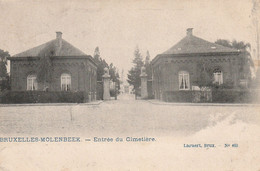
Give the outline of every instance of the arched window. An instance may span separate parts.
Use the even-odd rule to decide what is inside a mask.
[[[184,71],[180,71],[179,74],[179,90],[188,90],[190,89],[189,74],[188,72]]]
[[[215,69],[213,72],[214,81],[212,82],[219,85],[223,84],[223,74],[221,70],[219,69]]]
[[[61,90],[64,91],[70,91],[71,89],[71,76],[69,74],[63,73],[61,76]]]
[[[31,91],[39,89],[38,88],[37,80],[36,77],[37,79],[36,75],[28,75],[27,78],[27,90],[31,90]]]

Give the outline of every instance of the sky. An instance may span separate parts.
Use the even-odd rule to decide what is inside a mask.
[[[93,56],[95,47],[99,47],[102,58],[109,63],[113,63],[120,71],[124,69],[125,74],[132,66],[133,54],[136,47],[138,47],[145,58],[148,49],[152,59],[157,55],[167,50],[175,44],[185,36],[187,28],[193,28],[193,34],[198,37],[213,42],[219,39],[237,40],[251,43],[252,49],[256,49],[256,30],[255,23],[252,19],[252,14],[253,0],[195,0],[130,0],[126,1],[120,0],[97,0],[93,1],[79,0],[17,0],[0,0],[0,34],[0,49],[6,50],[12,55],[16,54],[56,38],[56,31],[61,31],[64,39],[87,54]]]

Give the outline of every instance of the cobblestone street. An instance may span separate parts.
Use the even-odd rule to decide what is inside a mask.
[[[259,107],[228,105],[202,105],[151,103],[150,101],[134,100],[134,96],[128,95],[121,95],[118,100],[106,101],[98,105],[76,104],[48,104],[9,106],[1,107],[0,124],[0,137],[24,137],[77,136],[81,137],[81,142],[65,143],[46,142],[42,143],[0,143],[0,170],[18,170],[22,167],[26,170],[68,170],[103,170],[213,170],[252,170],[257,170],[260,165],[253,165],[249,163],[257,163],[259,157],[259,142],[260,126]],[[126,142],[124,137],[154,137],[156,142]],[[93,137],[108,137],[113,138],[120,137],[124,138],[124,142],[94,142]],[[184,148],[187,143],[201,144],[202,147],[204,143],[213,143],[215,148]],[[231,144],[237,144],[237,148],[225,148],[226,143]],[[91,141],[83,141],[88,137]]]
[[[260,107],[240,106],[212,106],[208,105],[204,106],[176,105],[156,105],[148,101],[140,100],[135,100],[133,95],[121,95],[118,100],[105,101],[98,105],[73,104],[67,105],[58,104],[54,106],[49,104],[26,106],[13,106],[1,107],[0,124],[0,133],[3,135],[80,135],[88,136],[97,135],[101,136],[120,135],[173,136],[182,136],[191,135],[210,126],[213,126],[219,122],[224,120],[228,117],[232,116],[231,125],[239,121],[249,124],[254,124],[259,125],[260,121],[259,113]]]

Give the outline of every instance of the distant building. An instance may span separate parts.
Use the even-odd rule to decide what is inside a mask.
[[[191,27],[187,31],[187,35],[175,45],[168,50],[161,54],[159,54],[152,60],[153,80],[153,92],[156,99],[163,99],[163,96],[168,93],[166,92],[175,91],[200,90],[199,85],[200,78],[201,74],[199,67],[207,67],[211,71],[208,71],[213,83],[221,85],[227,83],[231,84],[235,88],[239,86],[240,82],[240,75],[239,71],[240,63],[238,56],[240,55],[240,51],[209,42],[193,35]],[[202,60],[208,66],[201,66],[199,65]]]
[[[256,70],[258,70],[260,66],[260,60],[254,60],[254,65]]]
[[[259,69],[260,65],[260,60],[255,60],[254,63],[256,74],[255,72],[255,77],[254,80],[255,78],[254,85],[255,83],[254,87],[255,86],[254,88],[260,89],[260,67]]]
[[[49,56],[52,64],[51,82],[47,88],[50,91],[83,91],[89,93],[93,96],[96,91],[96,86],[97,78],[96,76],[97,68],[96,64],[91,56],[87,55],[78,49],[73,46],[62,38],[62,33],[57,31],[56,35],[56,39],[50,41],[39,46],[33,48],[21,53],[15,55],[9,58],[10,62],[11,90],[17,91],[34,91],[38,90],[41,91],[46,89],[45,85],[37,81],[39,67],[40,63],[39,62],[41,58]]]

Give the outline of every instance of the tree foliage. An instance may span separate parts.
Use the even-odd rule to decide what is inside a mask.
[[[104,69],[106,66],[109,70],[110,78],[113,82],[119,83],[119,74],[117,73],[117,69],[113,64],[112,62],[109,66],[107,63],[104,59],[101,58],[100,53],[99,47],[96,47],[94,53],[94,60],[97,64],[97,79],[98,81],[102,81],[103,78],[102,77],[104,74]]]
[[[0,61],[0,77],[3,78],[7,76],[7,71],[6,64],[2,61]]]
[[[0,49],[0,87],[1,91],[8,89],[10,89],[9,74],[8,76],[7,69],[7,57],[10,57],[10,55],[8,51],[5,51]]]
[[[107,67],[108,69],[108,65],[107,62],[100,57],[100,54],[99,47],[96,47],[94,53],[94,61],[96,62],[97,66],[97,81],[102,81],[103,78],[102,77],[104,73],[104,68]]]
[[[152,68],[150,60],[150,56],[149,51],[147,51],[145,60],[144,64],[146,71],[147,77],[148,75],[148,80],[151,80],[152,78]]]
[[[39,53],[40,59],[38,61],[38,67],[37,78],[37,82],[42,83],[43,87],[43,90],[48,90],[49,87],[52,86],[52,81],[53,81],[52,77],[53,69],[53,64],[52,59],[53,61],[53,57],[55,54],[55,47],[51,47],[53,46],[44,49]]]
[[[43,55],[45,56],[41,56],[39,60],[38,71],[37,76],[37,80],[39,83],[43,83],[44,87],[45,88],[50,86],[52,81],[52,75],[53,71],[52,60],[50,55]]]
[[[127,80],[130,85],[133,85],[134,89],[133,87],[134,91],[135,91],[139,88],[141,84],[141,80],[140,76],[141,72],[141,68],[144,66],[144,62],[143,61],[142,56],[138,47],[137,47],[134,52],[134,56],[133,63],[134,65],[130,70],[128,74],[128,78]]]
[[[109,66],[109,68],[110,80],[113,80],[111,81],[118,83],[116,84],[120,83],[119,80],[119,76],[117,68],[113,65],[113,64],[112,62]]]
[[[100,58],[100,54],[99,47],[96,47],[94,51],[94,56],[93,54],[94,59],[98,61]]]
[[[240,59],[239,68],[240,78],[243,79],[248,79],[250,80],[252,75],[251,70],[251,68],[254,68],[254,66],[252,58],[250,53],[251,45],[242,41],[238,41],[234,40],[231,42],[228,40],[222,39],[218,39],[215,43],[223,46],[236,49],[240,51],[242,53],[238,56]]]
[[[10,55],[8,51],[5,51],[0,49],[0,77],[4,77],[8,76],[7,71],[7,67],[6,69],[7,63],[7,57],[10,57]]]
[[[130,85],[133,85],[133,89],[135,92],[138,91],[138,90],[141,85],[141,79],[140,77],[141,73],[141,69],[144,65],[145,68],[145,71],[147,75],[148,80],[151,80],[152,78],[152,68],[151,64],[149,51],[146,52],[146,56],[144,60],[143,59],[142,55],[138,47],[137,46],[134,52],[134,57],[133,62],[134,66],[130,69],[127,76],[128,76],[128,78],[127,80]]]
[[[217,39],[219,40],[215,41],[215,43],[226,47],[232,48],[232,45],[230,41],[229,40],[221,39]]]
[[[212,77],[212,72],[213,74],[212,68],[210,64],[210,62],[208,62],[202,59],[200,59],[197,63],[197,67],[196,67],[198,71],[196,72],[201,74],[198,74],[197,84],[200,88],[205,87],[211,87],[212,85],[213,80]]]

